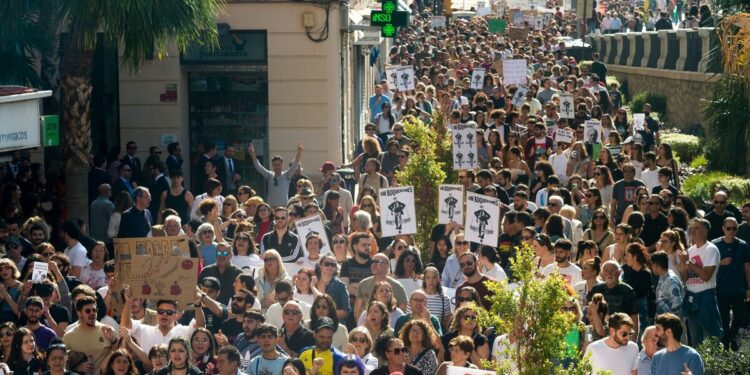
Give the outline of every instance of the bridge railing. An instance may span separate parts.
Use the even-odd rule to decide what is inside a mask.
[[[667,30],[647,32],[607,34],[587,37],[594,50],[600,53],[601,59],[607,64],[658,69],[707,73],[721,73],[720,53],[712,53],[719,41],[714,28],[698,28],[696,29]]]

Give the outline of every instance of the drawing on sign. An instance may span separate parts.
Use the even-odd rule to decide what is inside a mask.
[[[469,241],[490,246],[497,246],[497,242],[499,229],[500,203],[499,199],[474,193],[467,193],[467,223],[466,227],[465,238]]]
[[[483,206],[480,206],[480,210],[474,211],[474,216],[476,220],[474,224],[478,225],[477,231],[480,241],[480,242],[484,242],[485,235],[487,234],[487,227],[490,218],[490,214],[485,210],[484,210]]]
[[[134,297],[146,299],[167,299],[176,300],[186,304],[192,302],[194,298],[194,289],[197,282],[197,267],[199,259],[195,258],[161,257],[157,256],[135,256],[132,260],[132,270],[125,283],[131,286]]]
[[[528,90],[529,89],[524,86],[520,86],[515,94],[513,98],[512,104],[516,107],[521,107],[523,104]]]
[[[537,16],[534,21],[534,30],[539,31],[541,31],[543,28],[544,22],[544,18],[540,16]]]
[[[35,284],[42,283],[47,280],[48,272],[48,263],[42,262],[34,262],[33,267],[32,279],[31,281]]]
[[[601,125],[600,121],[596,120],[589,120],[584,122],[584,135],[586,143],[595,144],[601,143]]]
[[[463,134],[459,133],[456,133],[454,137],[454,146],[459,147],[460,149],[462,142]]]
[[[514,13],[513,17],[513,21],[514,25],[519,26],[523,26],[524,22],[524,15],[522,12],[518,11],[519,12]]]
[[[393,88],[398,89],[398,67],[394,66],[389,66],[387,67],[386,68],[386,77],[388,81],[389,87]]]
[[[324,255],[330,252],[330,248],[327,237],[325,234],[325,229],[321,216],[315,215],[313,216],[296,220],[295,225],[299,238],[307,239],[310,235],[318,235],[321,245],[319,251],[319,255]],[[307,248],[307,242],[306,239],[302,244],[306,255],[310,253]]]
[[[406,66],[398,68],[397,76],[398,78],[397,83],[397,87],[399,91],[404,92],[410,91],[415,89],[414,76],[414,70],[412,66]]]
[[[414,216],[414,198],[413,187],[412,186],[401,187],[380,189],[378,193],[380,201],[384,208],[385,214],[381,216],[381,227],[383,236],[390,236],[416,233],[416,222]]]
[[[439,205],[438,209],[439,211],[438,224],[447,224],[452,222],[463,223],[463,207],[464,187],[461,185],[440,185],[438,199]]]
[[[637,113],[633,114],[633,126],[634,130],[639,131],[640,131],[644,130],[645,126],[645,114],[643,113]]]
[[[454,221],[454,215],[456,211],[456,206],[458,202],[458,198],[457,200],[453,195],[450,195],[449,197],[444,200],[447,210],[446,208],[447,215],[450,221]]]
[[[451,125],[451,130],[453,142],[454,170],[466,169],[474,169],[477,165],[476,124],[475,122],[471,121],[466,124]]]
[[[574,97],[572,94],[562,94],[559,96],[560,100],[560,106],[561,112],[560,117],[566,119],[571,119],[575,118]]]
[[[482,88],[484,79],[486,72],[484,68],[474,68],[472,72],[471,88],[477,90],[481,90]]]

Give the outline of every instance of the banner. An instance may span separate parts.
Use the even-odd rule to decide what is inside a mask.
[[[397,235],[416,234],[416,214],[414,200],[414,190],[412,186],[403,186],[405,187],[381,188],[378,192],[380,207],[382,237],[388,237]]]
[[[322,242],[320,249],[320,255],[324,255],[331,251],[323,222],[320,216],[316,214],[316,215],[309,217],[296,220],[295,225],[299,239],[305,252],[305,256],[309,254],[306,245],[307,241],[306,240],[309,235],[314,234],[318,235],[318,236]]]
[[[397,69],[396,73],[397,77],[397,86],[398,91],[403,92],[411,91],[415,89],[415,74],[413,66],[402,66]]]
[[[500,216],[500,199],[469,192],[467,195],[466,220],[465,227],[465,238],[469,241],[489,246],[496,247],[498,243]]]
[[[130,286],[134,297],[138,298],[156,300],[165,299],[178,301],[181,307],[184,308],[195,300],[199,258],[193,258],[151,256],[133,256],[132,261],[132,267],[127,279],[122,281]]]
[[[398,75],[397,71],[399,67],[397,66],[386,66],[386,79],[391,90],[396,90],[398,87],[398,81],[397,77]]]
[[[564,128],[560,129],[557,129],[557,131],[554,138],[555,142],[572,143],[574,138],[575,132],[573,129],[569,128]]]
[[[475,169],[478,165],[476,137],[476,123],[472,122],[465,124],[450,125],[453,142],[453,164],[454,170],[469,169]]]
[[[486,68],[476,67],[472,69],[471,82],[471,88],[477,90],[481,90],[483,87],[484,78],[486,73]]]
[[[560,102],[560,117],[564,119],[575,119],[575,109],[574,98],[573,94],[565,93],[559,94]]]
[[[601,122],[597,120],[587,120],[584,124],[584,142],[592,144],[597,144],[601,143]]]
[[[519,85],[527,85],[527,65],[525,59],[502,59],[503,65],[503,83],[506,85],[516,84]]]
[[[451,222],[462,223],[464,222],[463,204],[464,202],[464,185],[439,185],[438,210],[438,224],[447,224]]]

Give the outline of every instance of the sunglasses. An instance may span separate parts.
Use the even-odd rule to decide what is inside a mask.
[[[460,267],[462,268],[468,266],[473,266],[474,264],[474,262],[462,262],[464,263],[459,263]]]
[[[174,310],[170,310],[158,309],[157,312],[158,315],[164,315],[171,316],[175,314],[176,313]]]
[[[286,315],[293,315],[291,316],[297,315],[301,315],[301,311],[297,310],[283,310],[283,314]]]
[[[282,221],[287,220],[287,217],[274,216],[274,219],[278,221]]]
[[[367,339],[364,337],[353,337],[349,340],[353,343],[367,343]]]
[[[475,315],[467,315],[462,318],[466,321],[475,321],[479,318]]]
[[[368,204],[364,205],[359,206],[362,208],[372,208],[375,206]]]
[[[390,262],[386,260],[385,260],[376,260],[372,262],[375,264],[386,264]]]
[[[7,332],[0,332],[0,338],[5,337],[11,337],[15,334],[14,333],[10,331],[5,331]]]
[[[334,240],[333,243],[334,245],[341,244],[346,244],[346,240]]]
[[[235,296],[231,298],[235,301],[242,302],[244,302],[246,300],[245,297],[239,296]]]
[[[323,266],[328,267],[333,267],[337,265],[335,262],[324,262],[320,264]]]
[[[275,258],[264,258],[264,262],[267,263],[272,263],[277,261],[277,259]]]
[[[456,245],[468,245],[469,243],[469,241],[455,241]]]
[[[524,241],[529,241],[533,239],[533,237],[531,236],[523,236],[520,238]]]
[[[717,205],[723,205],[727,203],[727,201],[714,201],[713,203]]]
[[[220,256],[224,257],[229,256],[230,253],[227,251],[217,251],[216,254],[216,256]]]
[[[88,309],[83,309],[83,312],[87,314],[97,313],[98,309],[96,308],[86,308]]]
[[[597,220],[606,220],[606,217],[604,216],[594,216],[594,219]]]
[[[737,227],[731,226],[733,227],[724,227],[724,230],[729,231],[737,231],[738,229],[738,227]]]
[[[399,355],[406,352],[405,349],[406,348],[394,348],[393,350],[389,350],[389,352],[391,352],[396,355]]]

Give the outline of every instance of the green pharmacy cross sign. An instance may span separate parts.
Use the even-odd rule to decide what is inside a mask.
[[[397,5],[396,0],[382,0],[382,11],[375,10],[371,11],[371,26],[377,26],[381,28],[381,35],[384,37],[395,37],[398,26],[399,27],[407,26],[409,22],[409,12],[405,11],[397,11]]]

